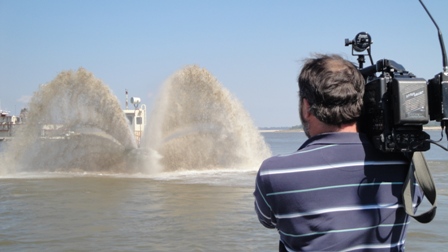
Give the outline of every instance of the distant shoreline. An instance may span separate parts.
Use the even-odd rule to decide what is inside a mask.
[[[259,132],[262,133],[288,133],[299,132],[303,132],[303,129],[259,129]],[[424,129],[422,130],[441,130],[441,127],[439,126],[427,126],[422,128]]]
[[[260,129],[262,130],[259,130],[259,132],[264,133],[281,132],[279,133],[299,132],[303,132],[303,130],[301,129]]]

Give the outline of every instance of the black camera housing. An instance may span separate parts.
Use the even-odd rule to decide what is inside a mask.
[[[345,46],[352,45],[352,55],[358,57],[358,68],[366,81],[363,110],[358,122],[358,130],[367,134],[376,148],[384,152],[398,152],[411,153],[415,151],[423,152],[429,150],[432,141],[427,133],[423,131],[423,126],[431,120],[438,121],[448,136],[448,68],[446,64],[446,55],[442,38],[440,33],[440,40],[442,47],[444,70],[428,81],[417,77],[408,71],[401,65],[392,60],[383,59],[374,64],[370,52],[372,41],[370,35],[365,32],[361,32],[352,40],[345,39]],[[363,68],[367,54],[370,58],[371,66]]]
[[[442,121],[442,126],[447,126],[446,122],[448,119],[448,71],[437,74],[433,79],[428,80],[428,96],[430,97],[429,102],[430,116],[430,120]]]
[[[358,123],[359,131],[367,134],[376,148],[385,152],[401,152],[426,151],[430,149],[429,135],[423,131],[423,125],[429,123],[429,110],[427,84],[425,79],[415,77],[412,73],[407,72],[402,66],[391,60],[384,59],[379,61],[374,65],[360,70],[366,80],[363,111]],[[376,71],[381,73],[379,77],[375,76]]]

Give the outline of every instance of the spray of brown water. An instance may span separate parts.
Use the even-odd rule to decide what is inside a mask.
[[[197,66],[188,66],[171,76],[163,86],[150,118],[150,123],[143,140],[143,146],[148,152],[150,157],[146,166],[153,170],[173,171],[178,170],[198,170],[221,168],[258,167],[263,159],[271,155],[270,151],[252,120],[239,101],[232,96],[208,71]]]
[[[77,72],[71,71],[62,72],[51,82],[41,86],[33,96],[29,106],[29,111],[25,124],[18,129],[13,140],[8,144],[5,156],[7,165],[3,168],[3,172],[15,173],[13,172],[58,171],[65,172],[69,171],[104,172],[128,172],[132,170],[127,163],[127,158],[132,150],[136,148],[136,143],[127,121],[119,105],[118,100],[102,82],[84,69],[80,68]]]
[[[118,173],[151,173],[159,171],[194,170],[203,170],[229,168],[257,168],[264,159],[272,154],[251,119],[240,103],[206,70],[195,66],[189,66],[172,75],[163,86],[154,107],[142,140],[141,148],[137,149],[135,139],[117,99],[105,85],[84,69],[62,72],[51,82],[41,86],[32,98],[25,124],[20,127],[14,138],[7,146],[0,165],[0,173],[35,172],[85,172]]]

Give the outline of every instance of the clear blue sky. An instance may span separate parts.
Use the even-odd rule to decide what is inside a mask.
[[[350,48],[344,46],[344,38],[353,39],[358,32],[367,31],[373,38],[372,52],[374,61],[384,58],[393,59],[418,76],[429,79],[442,70],[441,52],[435,27],[417,0],[340,1],[322,0],[311,1],[289,0],[272,1],[256,0],[163,0],[158,1],[142,0],[138,1],[88,0],[0,0],[0,99],[2,108],[17,114],[40,85],[52,81],[59,72],[84,67],[111,88],[112,92],[124,103],[125,88],[133,96],[140,96],[149,107],[163,82],[172,74],[187,65],[195,64],[207,69],[232,93],[241,101],[258,127],[300,125],[297,109],[297,86],[296,79],[303,59],[313,53],[338,53],[355,61]],[[425,4],[435,18],[448,42],[448,0],[425,0]]]

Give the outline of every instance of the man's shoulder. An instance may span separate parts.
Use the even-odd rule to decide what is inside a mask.
[[[276,155],[264,160],[259,170],[266,172],[276,170],[281,170],[286,168],[290,168],[299,169],[302,167],[307,167],[312,166],[319,162],[322,154],[320,150],[332,147],[332,145],[311,145],[302,147],[298,150],[292,153]]]
[[[265,160],[261,165],[260,169],[266,172],[288,168],[300,169],[302,167],[307,168],[322,165],[320,164],[351,163],[363,163],[372,164],[378,162],[395,160],[396,161],[406,161],[405,157],[399,153],[384,153],[374,148],[363,134],[353,133],[329,133],[316,136],[309,139],[296,151],[292,153],[273,156]]]

